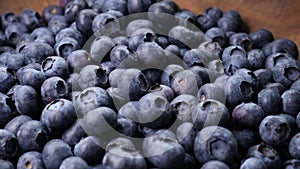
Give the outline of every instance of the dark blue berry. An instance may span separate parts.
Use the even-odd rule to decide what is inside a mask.
[[[43,126],[41,122],[36,120],[30,120],[21,125],[17,133],[17,137],[20,148],[24,151],[41,151],[47,142],[49,138],[47,129]]]
[[[21,157],[20,156],[17,164],[17,168],[20,169],[26,169],[30,168],[35,169],[45,169],[44,164],[43,162],[41,153],[40,153],[36,151],[25,152]]]
[[[55,139],[50,141],[44,146],[42,153],[42,157],[44,164],[47,169],[58,169],[61,164],[63,160],[71,156],[72,156],[72,154],[71,147],[63,141],[59,139]]]

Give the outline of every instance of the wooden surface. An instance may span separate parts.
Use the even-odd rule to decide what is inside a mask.
[[[173,0],[182,8],[186,8],[199,15],[206,7],[215,6],[219,7],[223,11],[233,9],[239,11],[249,31],[253,31],[260,28],[264,28],[270,30],[274,34],[275,38],[288,38],[294,41],[300,50],[300,0]],[[58,0],[0,0],[0,13],[3,13],[5,11],[12,11],[18,13],[24,9],[29,8],[34,9],[41,12],[43,8],[49,4],[58,4]]]

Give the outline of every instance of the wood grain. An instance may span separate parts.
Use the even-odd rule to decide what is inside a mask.
[[[249,31],[253,31],[260,28],[264,28],[270,30],[274,34],[275,38],[287,38],[293,40],[297,45],[300,49],[300,0],[173,0],[182,8],[190,9],[193,13],[199,14],[206,8],[211,6],[215,6],[219,7],[223,11],[233,9],[239,11]],[[36,10],[41,12],[43,8],[50,4],[58,4],[58,0],[0,0],[0,13],[7,11],[11,11],[19,13],[24,9],[28,8]]]

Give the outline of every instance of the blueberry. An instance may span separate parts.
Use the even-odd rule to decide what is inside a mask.
[[[14,71],[11,70],[6,67],[2,66],[0,66],[0,91],[1,93],[5,93],[8,92],[9,89],[14,86],[16,82],[15,80]]]
[[[246,153],[249,148],[259,143],[260,140],[258,134],[257,136],[256,131],[251,130],[247,129],[244,129],[240,130],[232,130],[232,132],[234,135],[237,141],[239,150],[242,153]]]
[[[165,52],[168,57],[174,56],[182,58],[180,51],[180,48],[178,46],[171,44],[169,45],[165,48]]]
[[[289,160],[284,163],[285,169],[292,169],[297,168],[295,169],[299,168],[300,164],[300,160],[294,159],[290,159],[292,160]]]
[[[241,21],[230,17],[226,17],[223,15],[224,16],[220,18],[217,22],[217,26],[225,31],[229,31],[238,32],[241,24]]]
[[[114,38],[113,37],[113,42],[117,45],[123,45],[128,46],[128,37],[124,36],[118,36]]]
[[[101,67],[94,65],[86,65],[80,72],[78,78],[78,84],[82,90],[83,90],[89,87],[96,87],[94,86],[105,88],[108,86],[108,82],[109,80],[106,74],[105,69],[104,71]]]
[[[251,158],[247,158],[246,161],[245,159],[241,165],[241,169],[267,169],[266,165],[264,163],[261,159],[253,157],[249,157]]]
[[[266,89],[262,89],[258,94],[258,98],[257,102],[259,106],[263,109],[265,114],[268,115],[272,114],[276,114],[280,113],[281,97],[281,93],[277,90],[279,89],[273,88],[264,88]]]
[[[213,83],[223,90],[224,92],[225,90],[225,85],[223,84],[226,84],[228,80],[231,76],[229,76],[225,74],[224,74],[222,75],[221,75],[215,79],[215,81]]]
[[[297,159],[299,159],[300,157],[299,149],[300,139],[300,133],[297,133],[297,134],[293,136],[289,144],[289,151],[292,156],[293,157]]]
[[[61,30],[56,34],[55,39],[56,42],[62,41],[65,38],[72,38],[76,40],[79,44],[81,46],[85,43],[86,39],[85,39],[84,35],[83,35],[78,31],[74,29],[70,28],[65,28]]]
[[[216,26],[217,20],[213,17],[205,13],[203,13],[197,16],[196,24],[201,30],[205,32],[211,28],[215,26]]]
[[[149,82],[145,75],[140,70],[132,68],[128,69],[117,69],[113,70],[109,76],[109,80],[111,87],[116,88],[119,93],[119,97],[120,96],[124,99],[131,100],[135,100],[135,101],[139,100],[142,96],[146,94],[150,86]]]
[[[170,86],[172,78],[173,78],[175,74],[184,70],[184,68],[179,65],[171,64],[167,66],[163,71],[161,77],[161,83],[164,85]]]
[[[7,159],[13,157],[15,157],[17,153],[18,149],[18,142],[15,135],[9,131],[4,129],[0,129],[0,140],[2,144],[1,143],[0,150],[0,158],[3,159]]]
[[[196,96],[197,93],[199,89],[202,85],[202,81],[200,76],[189,70],[184,70],[175,74],[171,81],[171,87],[176,95],[184,94],[188,94]]]
[[[128,13],[131,14],[136,13],[147,12],[147,10],[151,5],[153,2],[150,0],[128,0],[127,5]]]
[[[266,87],[268,83],[269,84],[271,82],[273,82],[273,77],[272,72],[268,69],[258,69],[253,72],[255,76],[256,76],[259,83],[259,89],[262,89]]]
[[[24,61],[23,57],[19,54],[14,54],[7,52],[5,52],[0,55],[0,63],[9,69],[16,71],[24,65]]]
[[[209,161],[203,164],[204,165],[200,168],[203,169],[217,168],[220,169],[229,169],[229,166],[225,163],[221,161],[216,160],[212,160],[210,161]]]
[[[9,95],[14,102],[14,106],[15,106],[17,111],[21,114],[30,116],[34,118],[38,118],[40,114],[41,110],[41,104],[39,95],[35,89],[30,86],[24,85],[20,86],[18,86],[15,90],[12,95]]]
[[[79,73],[82,68],[87,65],[91,63],[91,59],[90,55],[87,51],[83,50],[76,50],[69,54],[67,58],[67,62],[70,69],[70,71],[77,72]]]
[[[293,57],[291,58],[297,59],[299,54],[298,51],[298,49],[295,43],[292,41],[288,39],[282,38],[280,38],[276,40],[265,45],[264,44],[263,50],[265,55],[268,56],[275,53],[281,52],[283,53],[287,53],[291,55]]]
[[[141,155],[135,148],[133,144],[130,140],[123,138],[116,138],[107,144],[106,149],[107,151],[102,161],[102,164],[106,166],[110,166],[116,169],[120,169],[125,168],[132,169],[137,168],[146,169],[146,162],[144,158]],[[124,144],[125,143],[123,141],[129,142]]]
[[[216,59],[214,60],[213,60],[209,62],[208,61],[207,67],[208,71],[207,72],[209,79],[208,83],[209,82],[214,82],[216,78],[217,79],[220,76],[224,75],[225,73],[229,74],[228,72],[225,68],[224,64],[220,59]],[[232,70],[231,74],[233,72]],[[225,70],[227,71],[226,73]]]
[[[140,123],[144,123],[144,126],[156,129],[160,128],[167,127],[171,121],[172,117],[172,113],[170,105],[166,98],[152,93],[150,93],[143,96],[139,101],[140,112],[137,115],[137,119],[138,119]]]
[[[250,66],[250,64],[246,57],[245,57],[241,55],[233,55],[229,58],[231,59],[225,64],[225,73],[228,75],[232,75],[239,69],[244,68],[248,69]]]
[[[203,127],[210,126],[220,125],[221,126],[226,126],[228,123],[230,119],[230,115],[228,110],[223,103],[219,102],[219,101],[207,99],[196,105],[191,109],[192,115],[192,119],[194,124],[198,129],[202,129]]]
[[[200,87],[200,88],[197,95],[197,100],[200,102],[204,101],[208,99],[211,99],[216,100],[222,103],[225,103],[225,95],[223,90],[215,84],[213,83],[207,83]]]
[[[118,132],[124,134],[125,136],[134,137],[141,137],[142,134],[140,132],[138,128],[138,124],[131,120],[127,118],[121,117],[119,117],[117,121],[118,121],[118,123],[117,128],[116,128]]]
[[[100,65],[101,68],[105,71],[106,75],[106,76],[110,76],[109,75],[114,69],[116,69],[116,68],[112,62],[110,61],[104,61],[106,62],[102,62]]]
[[[194,126],[192,123],[188,122],[183,122],[185,123],[180,124],[176,130],[176,135],[179,142],[185,150],[185,152],[192,154],[193,154],[193,151],[194,141],[197,135],[198,131]]]
[[[205,38],[210,41],[215,42],[217,42],[220,46],[225,47],[223,46],[227,45],[228,41],[225,31],[220,28],[216,27],[213,27],[209,29],[205,32]]]
[[[196,30],[196,31],[191,30],[183,26],[176,26],[171,29],[170,30],[168,34],[169,40],[170,43],[176,45],[181,48],[197,48],[204,40],[204,34],[201,32]]]
[[[145,42],[154,42],[158,36],[153,32],[154,31],[149,28],[152,23],[148,23],[147,20],[138,20],[135,22],[136,21],[131,22],[131,25],[128,25],[128,27],[126,29],[127,32],[131,31],[130,36],[129,34],[128,44],[129,48],[135,51],[137,50],[138,46],[144,43]],[[131,30],[127,30],[130,29],[132,27],[134,27],[135,26],[140,27],[142,28]],[[139,25],[142,24],[139,22],[142,22],[143,25],[145,21],[146,23],[144,24],[151,24],[149,25],[143,26]],[[149,27],[146,27],[147,26]]]
[[[42,25],[42,19],[39,13],[36,11],[30,9],[26,9],[22,11],[20,15],[20,21],[26,25],[29,30],[33,30],[38,27]]]
[[[168,28],[171,28],[174,24],[175,23],[170,23],[166,14],[174,15],[176,11],[175,10],[173,5],[175,4],[173,2],[173,4],[166,2],[168,1],[159,1],[161,2],[153,3],[148,9],[148,14],[147,12],[148,17],[151,21],[155,22],[159,28],[164,30],[168,30]],[[164,24],[167,23],[169,24]]]
[[[16,14],[12,12],[7,11],[7,12],[2,13],[1,16],[2,29],[5,30],[5,28],[6,28],[8,24],[16,22],[19,22],[20,20],[19,16]]]
[[[107,135],[109,138],[109,133],[111,129],[112,128],[116,128],[117,126],[117,115],[115,111],[107,107],[99,107],[97,108],[87,112],[85,116],[82,118],[81,123],[82,126],[85,131],[88,135],[98,137],[96,138],[101,138],[106,137],[103,135]]]
[[[17,76],[19,72],[19,74],[18,79],[21,85],[27,85],[32,87],[36,90],[40,90],[40,88],[42,85],[42,84],[46,79],[45,74],[41,71],[38,69],[24,67],[25,69],[21,71],[18,71],[17,74]],[[21,70],[20,68],[19,70]]]
[[[149,82],[149,84],[150,86],[155,88],[155,86],[158,86],[156,85],[161,84],[161,75],[163,71],[161,69],[157,68],[144,68],[146,69],[142,70],[142,72],[146,77]]]
[[[102,36],[93,40],[90,51],[90,56],[93,61],[98,64],[101,62],[102,62],[106,55],[108,55],[110,51],[115,45],[111,38],[107,36]]]
[[[291,86],[290,89],[292,89],[300,91],[300,79],[296,80]]]
[[[20,156],[17,164],[17,168],[22,169],[29,169],[27,168],[36,169],[45,169],[44,164],[43,162],[41,153],[40,153],[36,151],[25,152],[21,157]]]
[[[20,148],[24,151],[38,151],[42,150],[44,146],[47,142],[49,138],[47,129],[42,125],[40,121],[34,120],[30,120],[21,125],[17,133],[17,137]]]
[[[75,109],[73,104],[71,101],[64,99],[58,99],[53,101],[47,105],[46,106],[43,111],[40,119],[41,123],[47,127],[48,131],[52,134],[60,133],[67,129],[74,123],[77,116],[76,115]]]
[[[64,9],[61,7],[57,5],[49,5],[45,7],[42,12],[42,17],[44,21],[48,23],[51,19],[53,16],[58,15],[63,15],[64,13]]]
[[[232,113],[232,117],[233,119],[238,125],[247,127],[251,128],[255,128],[259,126],[260,122],[263,120],[264,116],[264,112],[262,108],[256,104],[251,102],[252,103],[242,103],[234,108],[234,109]]]
[[[289,125],[291,130],[290,135],[294,134],[297,129],[296,118],[293,116],[288,114],[282,113],[283,114],[278,114],[279,116],[284,118],[285,120],[286,118],[286,122],[287,121]]]
[[[78,112],[76,113],[82,113],[84,114],[90,110],[94,109],[101,106],[106,106],[111,107],[112,103],[112,99],[104,89],[97,87],[91,87],[82,91],[75,101],[75,107]]]
[[[290,87],[296,80],[300,79],[300,63],[294,60],[287,60],[280,62],[280,64],[277,64],[273,67],[272,71],[273,73],[273,77],[274,81],[282,84],[287,87]]]
[[[196,49],[192,49],[187,51],[186,51],[184,55],[183,56],[183,60],[187,65],[188,66],[190,67],[195,66],[204,66],[202,67],[206,66],[208,61],[207,60],[200,51],[201,50]]]
[[[118,117],[123,117],[133,121],[137,122],[138,120],[136,116],[136,114],[138,114],[140,109],[139,106],[139,102],[137,101],[131,101],[125,104],[121,107],[120,108],[118,112]]]
[[[281,158],[279,154],[275,149],[268,145],[262,144],[258,144],[251,147],[250,147],[247,153],[247,157],[254,157],[262,160],[267,168],[272,168],[277,169],[281,168],[282,163]]]
[[[268,56],[267,57],[265,63],[265,68],[272,70],[275,66],[284,62],[288,60],[291,60],[291,55],[290,55],[287,53],[276,53],[272,54]]]
[[[179,20],[179,24],[183,26],[189,26],[190,22],[191,24],[195,24],[197,19],[197,16],[189,10],[187,9],[182,9],[180,10],[175,13],[175,17]]]
[[[148,161],[153,165],[156,167],[161,168],[181,168],[184,162],[185,154],[184,148],[180,145],[176,139],[176,138],[175,134],[168,130],[158,130],[158,131],[153,134],[153,135],[148,137],[144,139],[143,146],[143,151],[146,156]]]
[[[214,79],[209,79],[212,78],[211,76],[211,72],[210,71],[212,70],[208,70],[210,69],[205,67],[199,66],[193,66],[189,69],[200,76],[202,81],[203,85],[207,83],[209,83]],[[218,66],[217,69],[219,68]]]
[[[55,36],[60,30],[61,30],[67,27],[68,27],[69,23],[68,25],[66,18],[62,15],[56,15],[54,16],[50,19],[48,23],[48,27]]]
[[[263,141],[270,145],[276,146],[281,144],[288,140],[291,130],[290,126],[286,119],[282,117],[278,116],[268,116],[264,118],[259,127],[259,133]]]
[[[54,43],[54,38],[52,33],[50,29],[46,27],[40,27],[35,29],[34,29],[30,35],[30,38],[35,42],[42,42],[50,44],[52,46]]]
[[[0,168],[3,169],[14,169],[14,165],[9,161],[5,161],[7,160],[0,159]]]
[[[218,126],[211,126],[203,128],[199,133],[198,133],[194,143],[194,152],[197,159],[200,163],[204,163],[211,160],[219,160],[226,163],[232,162],[237,156],[238,154],[238,145],[236,140],[233,134],[228,129]]]
[[[118,45],[114,47],[113,47],[110,53],[110,59],[112,63],[113,63],[115,67],[122,66],[122,65],[127,63],[128,61],[133,60],[133,61],[137,59],[136,55],[135,55],[131,49],[124,45]]]
[[[250,65],[250,69],[252,70],[256,70],[260,68],[263,68],[265,61],[266,58],[262,50],[258,49],[253,49],[249,51],[248,51],[247,55],[247,59],[249,60]]]
[[[246,53],[245,49],[240,46],[228,46],[230,47],[226,47],[223,52],[222,55],[222,61],[226,63],[229,62],[233,54],[234,55],[241,55],[245,57],[246,57],[247,53]]]
[[[63,58],[58,56],[50,56],[52,57],[48,57],[42,62],[41,69],[47,78],[55,76],[60,76],[58,77],[66,78],[68,76],[69,72],[67,61]]]
[[[259,29],[255,31],[250,33],[249,36],[252,42],[252,47],[256,49],[259,49],[263,48],[264,45],[268,43],[273,41],[274,39],[273,35],[269,30],[263,29]]]
[[[66,82],[61,78],[56,76],[48,78],[44,81],[41,87],[41,93],[42,99],[46,104],[51,102],[52,101],[56,99],[61,98],[67,97],[68,93],[68,86]]]
[[[87,37],[89,37],[93,34],[92,25],[94,19],[97,14],[96,12],[91,9],[85,9],[81,11],[80,11],[77,18],[76,19],[76,26],[79,31]]]
[[[80,140],[81,140],[86,137],[86,134],[84,130],[81,125],[79,120],[76,120],[72,125],[72,126],[65,130],[63,134],[62,135],[62,140],[66,143],[71,146],[75,146],[76,144],[80,142]]]
[[[69,37],[65,37],[67,38],[63,38],[61,41],[57,41],[54,47],[56,54],[59,56],[66,58],[74,51],[80,49],[80,45],[78,41],[76,39]]]
[[[97,37],[97,35],[99,35],[104,36],[102,35],[107,35],[107,33],[114,33],[119,30],[120,24],[115,15],[107,13],[101,13],[97,15],[96,16],[93,21],[92,26],[93,33],[95,33]],[[104,31],[105,31],[105,34],[102,34],[100,33]]]
[[[229,44],[232,45],[238,45],[242,47],[247,51],[249,51],[252,47],[252,42],[248,34],[244,33],[237,33],[233,35],[232,35],[229,40]]]
[[[54,52],[53,48],[49,45],[45,43],[32,42],[25,45],[24,47],[20,52],[20,53],[24,59],[25,63],[25,64],[34,63],[41,63],[45,58],[54,54]]]
[[[78,17],[79,12],[87,7],[87,2],[84,0],[73,0],[75,1],[71,1],[65,6],[64,15],[68,22],[71,23],[76,20],[74,19],[77,17]]]
[[[128,13],[127,8],[127,2],[124,0],[113,0],[109,1],[105,1],[102,6],[102,12],[108,12],[110,10],[114,10],[119,11],[123,14],[127,14]]]
[[[20,127],[26,122],[32,120],[29,116],[25,115],[21,115],[17,116],[10,121],[5,125],[4,129],[9,131],[13,133],[15,135],[16,135]]]
[[[71,147],[63,141],[59,139],[54,139],[50,141],[44,146],[42,153],[42,157],[44,164],[47,169],[58,169],[61,164],[63,160],[71,156],[72,156],[72,154]]]
[[[300,105],[298,104],[300,101],[300,92],[296,90],[291,89],[284,92],[281,97],[282,101],[282,110],[286,113],[295,116],[300,112]]]
[[[252,97],[254,93],[251,83],[248,82],[245,78],[241,76],[233,75],[228,80],[225,85],[225,91],[226,99],[226,103],[231,106],[235,106],[243,102],[248,102],[252,100]]]
[[[210,16],[216,20],[217,20],[222,17],[223,13],[222,12],[220,8],[219,10],[219,8],[215,6],[211,6],[211,7],[206,8],[203,13],[204,13]]]
[[[184,122],[191,122],[192,120],[192,114],[191,110],[193,106],[194,106],[198,103],[196,97],[189,95],[183,94],[178,96],[175,99],[174,98],[170,104],[171,107],[173,112],[177,115],[177,119],[178,119]]]
[[[59,167],[59,169],[88,169],[89,167],[85,160],[81,159],[83,158],[77,157],[66,157],[68,158],[64,159]]]
[[[174,93],[172,89],[168,86],[159,84],[157,84],[153,85],[149,90],[149,93],[154,93],[160,95],[164,97],[170,102],[174,99],[175,95],[174,97]]]
[[[12,43],[16,45],[19,41],[19,40],[21,37],[21,35],[28,32],[28,29],[25,24],[18,22],[14,22],[16,23],[10,23],[6,26],[5,33],[6,39]]]
[[[13,120],[14,115],[13,112],[9,106],[10,102],[9,104],[9,98],[8,96],[1,93],[0,94],[0,127],[3,128],[12,118]]]

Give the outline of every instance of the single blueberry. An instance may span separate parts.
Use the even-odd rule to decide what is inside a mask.
[[[47,104],[48,103],[49,103],[56,99],[61,98],[67,97],[69,92],[68,90],[68,86],[66,82],[61,78],[56,76],[48,78],[44,81],[41,87],[41,94],[43,102]]]
[[[20,156],[18,160],[17,167],[19,169],[45,169],[44,163],[43,162],[41,153],[36,151],[25,152],[22,156]]]
[[[4,129],[0,129],[0,139],[1,143],[0,150],[0,158],[3,159],[7,159],[13,157],[15,157],[17,155],[18,147],[18,143],[17,139],[15,135],[9,131]]]
[[[21,150],[26,151],[41,151],[47,142],[49,138],[47,129],[43,126],[41,122],[36,120],[30,120],[21,125],[17,133],[17,139]]]
[[[59,167],[63,161],[65,159],[71,156],[72,156],[72,154],[71,147],[63,141],[59,139],[54,139],[50,141],[44,146],[42,153],[42,157],[44,164],[47,169],[55,169],[59,168]]]

